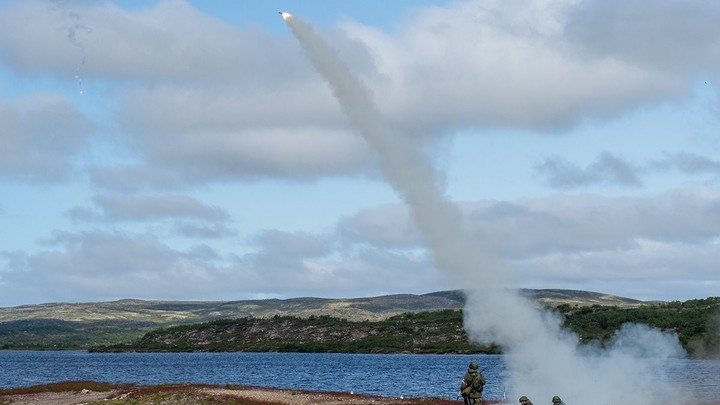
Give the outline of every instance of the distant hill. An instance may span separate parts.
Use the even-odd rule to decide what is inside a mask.
[[[532,289],[523,289],[520,294],[536,301],[541,305],[555,307],[566,304],[573,306],[587,306],[592,305],[611,306],[615,306],[623,308],[631,307],[635,307],[648,303],[639,300],[621,297],[613,295],[579,290],[551,289],[534,290]],[[658,303],[657,300],[652,303]]]
[[[306,318],[276,316],[269,318],[247,318],[231,319],[156,329],[133,342],[95,347],[95,351],[139,351],[162,352],[170,351],[289,352],[386,353],[500,353],[502,349],[499,345],[479,345],[470,341],[463,326],[463,312],[460,308],[401,314],[376,322],[342,320],[337,318],[313,316]],[[720,336],[716,329],[715,317],[720,309],[720,296],[712,298],[629,307],[593,305],[585,306],[559,305],[555,311],[563,317],[563,326],[575,332],[580,342],[601,346],[612,340],[618,330],[626,323],[641,323],[663,331],[675,333],[684,349],[692,358],[720,358]]]
[[[109,302],[79,303],[52,303],[11,307],[0,307],[0,323],[10,321],[48,319],[76,322],[110,321],[129,322],[146,322],[160,324],[177,324],[203,322],[212,320],[247,317],[265,318],[277,315],[302,317],[317,316],[328,316],[355,321],[366,320],[382,320],[401,313],[463,308],[465,300],[464,293],[459,290],[450,290],[419,295],[409,294],[386,295],[373,297],[344,299],[305,298],[226,301],[164,301],[122,300]],[[548,289],[522,289],[521,294],[545,306],[556,306],[564,304],[583,306],[595,304],[624,307],[642,305],[642,301],[600,293],[574,290]]]
[[[465,301],[464,292],[457,290],[451,290],[419,295],[403,294],[347,299],[303,298],[226,301],[162,301],[122,300],[110,302],[82,303],[52,303],[0,308],[0,348],[35,348],[48,349],[87,348],[99,345],[111,345],[134,340],[153,330],[163,327],[201,323],[224,319],[288,317],[306,318],[313,317],[331,317],[353,322],[366,321],[383,321],[400,314],[462,309]],[[555,307],[565,304],[577,306],[601,305],[623,307],[634,307],[642,305],[642,301],[593,292],[566,290],[520,290],[523,295],[536,301],[538,305]]]
[[[463,327],[463,313],[459,308],[397,315],[381,321],[370,322],[362,321],[350,321],[326,316],[302,318],[287,316],[277,316],[269,318],[244,318],[217,321],[155,329],[134,342],[92,348],[93,351],[112,352],[132,351],[137,352],[208,352],[274,352],[357,353],[414,353],[418,354],[441,353],[480,353],[495,354],[501,352],[498,345],[475,345],[469,339]]]

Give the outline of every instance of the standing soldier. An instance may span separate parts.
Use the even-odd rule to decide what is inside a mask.
[[[553,396],[552,401],[553,405],[566,405],[561,399],[560,397],[556,395],[557,396]]]
[[[485,379],[481,372],[478,372],[478,363],[474,361],[469,364],[468,369],[463,378],[460,388],[460,392],[463,398],[465,405],[482,405],[482,394],[483,388],[486,383]]]

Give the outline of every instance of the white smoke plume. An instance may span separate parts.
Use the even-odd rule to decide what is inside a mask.
[[[715,313],[711,314],[708,319],[706,325],[706,337],[702,338],[696,338],[696,340],[690,341],[689,345],[693,352],[699,357],[703,358],[720,360],[720,308]]]
[[[352,75],[333,50],[304,22],[293,16],[285,19],[315,67],[327,80],[346,114],[356,129],[377,153],[384,176],[409,206],[414,218],[433,254],[436,264],[440,267],[454,272],[456,276],[465,277],[476,273],[477,268],[491,269],[497,266],[491,255],[471,243],[471,239],[464,229],[460,210],[444,197],[439,176],[430,163],[420,155],[417,145],[409,139],[394,131],[374,105],[367,89]],[[486,271],[485,276],[493,277],[492,284],[499,284],[501,273]]]
[[[465,327],[471,339],[480,342],[495,342],[503,347],[510,373],[509,382],[511,395],[527,395],[537,403],[549,402],[553,395],[560,395],[567,403],[608,404],[653,402],[658,403],[675,403],[682,394],[669,384],[657,364],[670,357],[683,355],[676,336],[664,334],[646,327],[628,326],[622,330],[607,349],[581,346],[576,335],[562,329],[560,317],[540,309],[508,286],[507,272],[476,235],[470,236],[464,227],[461,211],[443,195],[439,174],[411,140],[392,128],[374,104],[368,90],[350,72],[337,55],[305,22],[284,12],[284,18],[314,66],[326,80],[354,127],[377,153],[384,176],[408,205],[438,268],[466,285],[467,303],[465,310]]]

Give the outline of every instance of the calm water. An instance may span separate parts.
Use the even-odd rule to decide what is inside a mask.
[[[484,394],[487,399],[502,399],[504,388],[505,366],[500,355],[477,356],[473,355],[382,355],[348,354],[254,353],[89,353],[82,351],[0,351],[0,387],[9,388],[69,380],[90,380],[119,383],[155,384],[184,382],[195,383],[252,385],[286,388],[365,393],[384,396],[431,397],[455,398],[461,376],[470,361],[477,360],[487,369],[484,373],[488,381]],[[720,361],[676,360],[667,365],[667,372],[671,374],[677,383],[693,388],[699,399],[714,400],[720,396]]]

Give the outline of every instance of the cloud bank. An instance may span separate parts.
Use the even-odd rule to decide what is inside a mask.
[[[0,185],[8,195],[0,204],[0,228],[14,230],[4,236],[0,250],[1,305],[62,300],[141,298],[222,299],[255,296],[347,296],[457,288],[458,284],[439,275],[408,209],[390,198],[345,209],[309,207],[288,198],[288,190],[306,187],[335,199],[367,199],[357,185],[381,181],[380,162],[338,106],[329,87],[304,57],[286,28],[236,25],[179,0],[152,2],[143,7],[127,8],[120,2],[46,2],[6,1],[0,9]],[[550,143],[578,138],[578,128],[596,128],[595,136],[584,139],[585,152],[541,149],[516,156],[527,163],[541,191],[506,201],[486,195],[459,203],[462,223],[529,287],[588,289],[646,299],[681,299],[717,295],[718,191],[717,93],[720,68],[718,4],[661,0],[650,10],[640,2],[588,1],[525,1],[455,2],[406,12],[390,27],[347,20],[319,31],[358,77],[392,129],[408,135],[429,162],[441,165],[458,133],[484,140],[507,133],[499,148],[512,148],[525,140],[513,130]],[[660,106],[672,109],[703,108],[707,122],[683,121],[673,144],[661,138],[638,145],[606,145],[604,130],[627,117]],[[340,213],[306,230],[265,219],[326,210]],[[657,128],[632,128],[626,137],[648,139]],[[455,180],[452,173],[436,178],[441,191]],[[485,175],[503,179],[506,173],[472,173],[482,186]],[[484,150],[472,151],[474,161],[493,160]],[[305,248],[292,249],[274,240],[285,238]],[[158,280],[159,289],[147,289],[145,276]],[[508,182],[507,187],[521,190],[528,185]],[[220,190],[238,190],[220,197]]]

